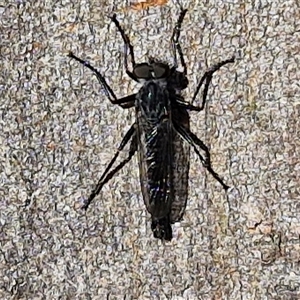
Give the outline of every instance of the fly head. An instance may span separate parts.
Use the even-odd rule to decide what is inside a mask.
[[[150,63],[142,63],[135,65],[133,71],[133,75],[139,80],[143,80],[145,81],[153,79],[159,79],[168,78],[170,75],[170,69],[168,65],[168,64],[158,62],[150,61]]]
[[[136,79],[143,82],[143,86],[137,96],[136,107],[141,113],[143,115],[144,119],[153,124],[157,124],[164,120],[168,119],[172,100],[176,98],[176,95],[180,94],[181,90],[185,89],[188,84],[188,79],[184,73],[176,70],[176,67],[171,67],[166,63],[157,61],[151,58],[149,63],[144,63],[136,64],[133,69],[133,74]]]
[[[140,81],[145,81],[159,79],[165,79],[168,85],[168,87],[180,91],[184,89],[188,86],[188,80],[184,72],[181,72],[176,69],[176,67],[171,67],[166,63],[155,61],[152,57],[149,63],[142,63],[134,65],[133,74],[136,79]]]

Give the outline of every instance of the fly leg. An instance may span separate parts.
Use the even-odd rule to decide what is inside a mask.
[[[133,47],[128,36],[123,29],[117,19],[116,14],[115,14],[111,17],[110,18],[112,21],[116,26],[121,35],[124,42],[124,54],[125,52],[124,60],[124,64],[127,75],[132,79],[136,81],[138,81],[135,75],[129,70],[128,65],[128,48],[129,50],[129,54],[131,57],[131,61],[132,69],[134,69],[135,65],[136,65],[134,56],[134,52]]]
[[[181,6],[181,12],[177,21],[171,38],[173,54],[174,62],[174,69],[177,69],[178,65],[177,58],[177,50],[178,52],[181,64],[184,70],[183,71],[184,75],[187,75],[187,67],[184,58],[181,46],[180,45],[179,41],[181,29],[181,26],[184,18],[187,11],[187,9],[183,9]]]
[[[129,162],[135,153],[137,149],[137,141],[136,137],[135,124],[133,124],[129,130],[128,130],[120,144],[114,156],[106,168],[103,174],[99,180],[97,185],[82,208],[86,210],[92,201],[100,192],[103,186],[120,170]],[[120,151],[122,151],[131,138],[131,141],[129,153],[127,158],[125,159],[111,171],[110,170],[119,155]]]
[[[200,81],[197,87],[193,97],[191,103],[193,103],[197,96],[204,82],[205,82],[205,84],[203,94],[203,98],[201,106],[197,106],[189,105],[191,106],[186,109],[197,111],[199,111],[203,110],[205,105],[208,91],[209,85],[212,79],[213,74],[217,71],[223,66],[230,63],[234,63],[235,59],[234,55],[233,57],[227,60],[223,61],[220,62],[212,67],[207,71],[205,72]]]
[[[76,56],[71,52],[69,52],[68,56],[73,59],[74,59],[83,65],[88,68],[94,73],[102,87],[103,87],[105,94],[112,104],[120,105],[123,108],[129,108],[134,106],[134,105],[136,94],[134,94],[118,99],[113,91],[106,81],[103,75],[94,67],[87,62]]]
[[[187,110],[192,111],[199,111],[203,110],[204,106],[198,107],[199,106],[195,106],[186,101],[185,102],[181,96],[177,96],[176,100],[176,104],[181,107]]]
[[[206,145],[194,134],[188,129],[183,127],[176,124],[174,124],[174,126],[176,130],[184,140],[190,144],[194,149],[194,150],[199,157],[203,165],[212,175],[222,186],[226,191],[229,187],[222,180],[219,176],[213,169],[211,164],[211,160],[209,151]],[[203,157],[199,151],[198,152],[197,146],[199,146],[205,153],[205,158]]]

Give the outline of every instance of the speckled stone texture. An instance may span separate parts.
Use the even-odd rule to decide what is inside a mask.
[[[273,1],[182,1],[188,12],[182,26],[181,41],[187,64],[190,84],[185,93],[186,99],[190,99],[202,74],[212,65],[235,54],[237,59],[235,64],[228,65],[215,74],[209,93],[209,100],[205,111],[191,114],[191,128],[211,149],[213,166],[231,188],[226,196],[222,188],[202,166],[195,154],[191,151],[190,194],[184,220],[174,226],[174,239],[165,245],[153,238],[140,189],[136,157],[108,183],[86,213],[80,209],[84,198],[88,196],[112,156],[122,137],[134,120],[134,112],[111,105],[92,72],[65,56],[69,50],[96,66],[105,76],[118,97],[128,95],[139,88],[126,76],[123,66],[123,42],[115,27],[106,16],[115,12],[134,44],[137,63],[145,61],[150,55],[172,63],[170,37],[180,9],[175,2],[141,11],[131,10],[125,1],[6,1],[0,3],[0,202],[0,299],[188,299],[300,299],[300,175],[300,72],[300,1],[277,0]],[[124,150],[120,158],[127,157]]]

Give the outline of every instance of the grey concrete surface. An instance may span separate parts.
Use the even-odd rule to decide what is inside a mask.
[[[220,70],[213,79],[206,110],[198,114],[191,112],[191,129],[210,147],[214,168],[231,187],[227,195],[203,167],[192,151],[191,158],[189,201],[183,222],[174,225],[174,240],[165,245],[152,237],[149,216],[146,212],[139,187],[137,157],[105,186],[86,214],[80,209],[84,198],[88,196],[134,118],[134,113],[111,105],[91,72],[65,56],[70,50],[92,63],[103,73],[119,98],[139,89],[124,73],[122,40],[106,16],[116,11],[135,48],[136,60],[141,63],[150,55],[172,63],[170,36],[180,9],[175,2],[141,11],[128,10],[129,1],[5,1],[0,4],[0,204],[0,299],[291,299],[300,299],[300,187],[300,139],[299,135],[300,89],[300,9],[299,1],[183,1],[183,6],[189,10],[183,24],[181,42],[188,66],[190,84],[185,94],[187,101],[205,70],[219,61],[237,55],[237,62]]]

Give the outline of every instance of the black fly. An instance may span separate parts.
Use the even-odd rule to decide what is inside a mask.
[[[114,14],[111,19],[116,26],[122,37],[125,47],[124,65],[127,74],[131,79],[144,84],[137,93],[118,99],[101,74],[92,66],[70,52],[68,56],[76,60],[93,71],[111,103],[119,105],[123,108],[130,108],[135,106],[136,114],[135,122],[126,133],[117,151],[101,177],[96,187],[92,192],[83,208],[87,209],[91,202],[99,193],[104,185],[138,152],[141,187],[145,205],[152,218],[151,227],[155,238],[169,241],[173,238],[171,224],[181,220],[185,210],[188,194],[188,181],[190,146],[192,147],[200,159],[203,165],[222,186],[226,191],[228,187],[212,168],[209,151],[206,145],[194,134],[190,131],[188,111],[202,111],[205,105],[208,90],[213,74],[223,66],[234,61],[234,57],[219,63],[214,66],[203,75],[197,87],[191,102],[186,102],[180,93],[188,86],[187,68],[179,41],[181,26],[187,10],[182,9],[171,38],[174,62],[172,66],[153,59],[146,63],[136,64],[134,57],[134,51],[129,39]],[[112,168],[120,152],[130,142],[129,155],[114,168]],[[200,89],[204,85],[202,105],[197,107],[191,104],[196,98]],[[178,69],[177,54],[183,69],[182,73]],[[128,68],[128,55],[131,57],[132,71]],[[200,148],[204,152],[204,156],[199,152]]]

